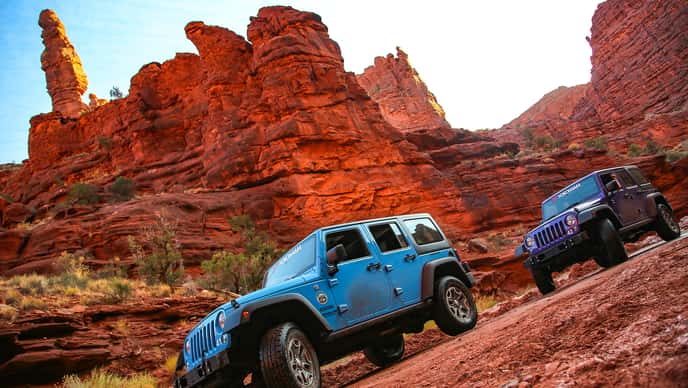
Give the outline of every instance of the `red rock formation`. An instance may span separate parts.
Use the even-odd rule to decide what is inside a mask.
[[[390,54],[385,57],[375,57],[374,65],[365,69],[363,73],[357,76],[357,80],[375,102],[379,104],[383,117],[392,125],[403,132],[408,132],[423,129],[449,128],[450,124],[446,120],[444,111],[410,63],[406,53],[397,46],[397,58]]]
[[[566,144],[573,142],[581,143],[587,138],[604,137],[612,150],[626,153],[630,144],[645,145],[650,140],[671,149],[688,136],[688,47],[684,41],[688,28],[688,3],[678,0],[642,4],[627,0],[610,0],[600,4],[594,15],[589,42],[592,49],[592,78],[585,91],[585,96],[581,96],[584,85],[566,90],[559,89],[548,94],[539,102],[518,118],[502,128],[502,133],[492,135],[500,138],[525,144],[520,128],[531,128],[536,136],[550,135]],[[543,112],[562,112],[559,115]]]
[[[181,54],[165,62],[147,64],[133,77],[128,95],[70,121],[54,113],[33,117],[30,135],[30,160],[19,169],[0,177],[0,192],[6,193],[28,209],[35,208],[35,223],[18,232],[15,219],[0,234],[0,274],[51,270],[52,261],[63,251],[86,250],[95,256],[90,264],[99,265],[115,255],[128,257],[126,239],[163,208],[179,219],[182,250],[191,265],[237,243],[226,220],[229,215],[248,214],[283,244],[292,243],[313,229],[326,224],[399,213],[429,211],[454,240],[467,240],[477,233],[492,233],[522,225],[522,229],[537,222],[541,199],[591,169],[636,162],[666,193],[681,215],[688,209],[688,167],[684,161],[668,164],[662,157],[616,158],[603,151],[561,151],[551,155],[512,159],[519,146],[505,141],[504,132],[476,133],[446,127],[430,128],[428,116],[414,130],[403,133],[384,120],[381,105],[373,102],[352,73],[345,72],[339,50],[317,15],[284,7],[263,8],[248,27],[249,42],[228,30],[193,21],[184,30],[201,55]],[[572,121],[585,104],[579,103],[577,108],[565,110],[572,126],[548,128],[576,140],[611,132],[623,142],[628,135],[667,134],[667,138],[684,137],[686,121],[680,112],[649,118],[639,123],[630,121],[621,130],[618,122],[592,124]],[[491,287],[518,287],[530,279],[517,260],[475,258]],[[94,206],[55,206],[67,200],[68,188],[77,181],[100,185],[101,203]],[[108,203],[107,188],[118,175],[133,178],[139,196],[126,203]],[[546,122],[552,111],[544,108],[540,116]]]
[[[45,49],[41,56],[42,68],[45,72],[48,92],[52,100],[54,112],[59,112],[65,117],[77,118],[86,108],[85,104],[81,101],[81,97],[87,89],[88,82],[79,57],[67,36],[64,26],[53,10],[46,9],[41,12],[38,25],[43,29],[42,36]]]
[[[592,71],[591,86],[588,95],[599,119],[606,122],[626,118],[640,118],[648,114],[667,114],[675,111],[688,109],[688,46],[685,39],[688,29],[688,3],[683,0],[640,3],[632,0],[615,0],[601,3],[593,17],[590,41],[592,52]]]

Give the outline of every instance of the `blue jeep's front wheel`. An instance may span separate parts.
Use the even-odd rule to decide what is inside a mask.
[[[466,286],[458,279],[452,276],[445,276],[438,280],[436,284],[435,296],[433,308],[433,318],[439,328],[445,333],[449,335],[457,335],[474,327],[477,321],[477,308],[473,296]]]
[[[321,379],[317,354],[307,336],[293,323],[288,322],[277,325],[270,330],[262,337],[259,355],[262,374],[265,384],[269,387],[312,388],[321,387]]]

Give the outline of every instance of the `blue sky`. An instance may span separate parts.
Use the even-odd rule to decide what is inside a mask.
[[[136,0],[103,1],[63,0],[3,0],[0,4],[0,79],[4,92],[0,97],[0,163],[24,160],[27,156],[29,120],[35,114],[51,111],[51,102],[46,90],[44,74],[40,67],[40,57],[43,47],[37,22],[40,11],[45,8],[54,9],[65,25],[69,37],[81,59],[89,81],[89,91],[104,99],[115,84],[126,93],[131,77],[146,63],[170,59],[178,52],[196,52],[195,47],[185,38],[184,25],[194,19],[226,27],[245,37],[248,20],[264,5],[281,4],[318,13],[341,48],[347,70],[359,73],[373,62],[375,56],[386,55],[400,45],[447,113],[448,120],[454,127],[472,129],[498,127],[516,117],[547,92],[561,85],[571,86],[589,81],[591,52],[586,40],[598,0],[458,1],[434,1],[430,2],[381,0],[317,1],[313,0],[251,1],[170,0],[159,2]]]

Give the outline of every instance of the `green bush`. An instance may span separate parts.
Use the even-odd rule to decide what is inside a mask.
[[[112,141],[109,137],[98,136],[97,139],[99,146],[108,152],[111,150],[112,146]]]
[[[521,134],[525,140],[526,144],[529,148],[533,146],[535,137],[534,132],[532,128],[524,128],[520,130]]]
[[[201,285],[207,288],[228,290],[241,294],[260,288],[262,281],[263,274],[272,263],[281,255],[281,251],[277,249],[276,244],[269,240],[268,236],[257,231],[253,222],[247,215],[232,217],[229,222],[233,230],[241,233],[244,244],[244,252],[236,253],[221,251],[214,254],[211,260],[202,261],[203,276],[201,280]]]
[[[134,197],[135,191],[135,185],[132,179],[119,176],[113,183],[110,187],[109,190],[113,195],[114,198],[119,201],[126,201]]]
[[[585,140],[583,145],[587,148],[591,148],[597,150],[606,150],[607,148],[607,142],[605,138],[601,137],[598,137],[594,138],[590,138]]]
[[[176,224],[169,221],[163,214],[159,213],[154,224],[143,229],[139,239],[129,236],[129,246],[135,260],[139,274],[149,285],[163,283],[172,288],[180,284],[184,273],[183,261],[176,235]]]
[[[15,202],[12,197],[8,194],[2,193],[0,193],[0,197],[9,203],[13,203]]]
[[[642,149],[640,145],[636,144],[630,144],[628,148],[628,156],[632,157],[636,157],[641,155],[642,153]]]
[[[666,161],[670,163],[672,163],[683,158],[688,157],[688,152],[676,151],[669,151],[667,152],[666,153]]]
[[[69,198],[74,202],[84,205],[95,204],[99,202],[100,198],[98,194],[99,187],[95,185],[82,183],[77,183],[71,186],[69,194]]]
[[[643,154],[648,155],[655,155],[664,151],[662,148],[659,144],[652,140],[648,140],[643,151]]]

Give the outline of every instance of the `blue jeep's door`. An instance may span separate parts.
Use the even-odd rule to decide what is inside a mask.
[[[376,244],[373,248],[378,251],[374,253],[380,257],[382,265],[382,271],[386,273],[391,283],[393,300],[397,306],[408,305],[419,301],[421,288],[420,277],[422,270],[422,263],[416,260],[417,256],[415,251],[402,232],[397,222],[393,221],[384,221],[366,224],[366,227]]]
[[[367,240],[359,225],[355,225],[324,231],[325,252],[334,247],[341,244],[346,251],[347,259],[338,264],[338,272],[329,279],[331,290],[337,304],[338,313],[351,325],[385,313],[392,307],[391,300],[392,291],[379,258],[372,254]]]

